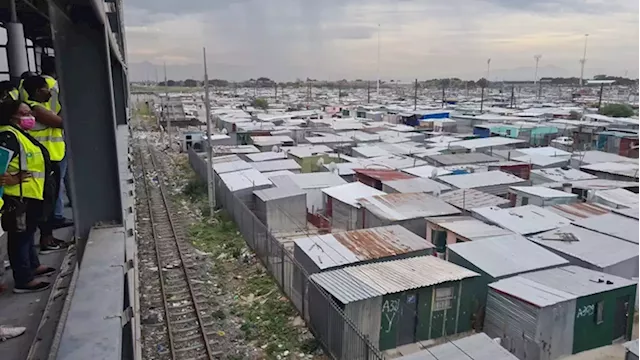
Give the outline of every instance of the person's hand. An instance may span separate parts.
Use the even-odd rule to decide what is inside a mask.
[[[11,175],[13,174],[6,173],[1,175],[0,178],[0,186],[12,185],[16,185],[20,183],[20,182],[24,182],[31,178],[32,174],[24,171],[17,174]]]

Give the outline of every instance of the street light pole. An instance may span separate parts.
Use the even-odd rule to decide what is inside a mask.
[[[587,42],[589,34],[585,34],[584,48],[583,52],[583,56],[581,60],[580,61],[581,65],[580,82],[580,86],[583,86],[584,82],[583,77],[584,79],[584,67],[586,62]]]

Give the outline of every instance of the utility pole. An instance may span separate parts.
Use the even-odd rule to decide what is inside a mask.
[[[415,79],[414,92],[414,111],[418,110],[417,109],[417,103],[418,85],[418,81],[419,80]]]
[[[581,65],[580,80],[580,86],[582,87],[584,84],[584,67],[586,62],[587,42],[587,41],[589,34],[585,34],[584,48],[583,52],[583,56],[581,60],[580,61]]]
[[[443,82],[442,87],[442,102],[441,107],[444,108],[445,106],[446,98],[445,100],[446,86],[446,82]]]
[[[534,55],[534,59],[536,64],[535,66],[534,81],[534,86],[535,86],[538,80],[538,70],[539,62],[542,56],[543,55]]]
[[[341,88],[342,84],[340,80],[338,83],[338,90],[339,104],[341,103],[341,99],[342,95]]]
[[[487,59],[487,76],[486,80],[489,81],[490,81],[490,68],[491,58]]]
[[[370,81],[367,81],[367,103],[370,103]]]
[[[514,85],[512,85],[511,92],[510,107],[513,108],[515,104],[515,98],[514,89]]]
[[[598,109],[600,112],[602,101],[604,85],[604,82],[601,83],[601,84],[599,96]]]
[[[541,97],[542,89],[542,82],[538,82],[538,99],[542,98]]]
[[[171,121],[170,110],[171,104],[170,99],[168,93],[168,83],[167,79],[166,62],[164,64],[164,74],[165,90],[165,94],[167,98],[167,114],[166,129],[169,149],[171,149],[172,140],[171,139],[171,129],[170,131]]]
[[[380,96],[380,24],[378,24],[377,43],[377,93],[376,95],[379,102]]]
[[[483,86],[481,88],[481,97],[480,110],[482,113],[483,109],[484,97],[485,87],[483,83]]]
[[[203,46],[204,72],[205,107],[205,109],[207,128],[207,153],[208,159],[207,174],[208,196],[209,207],[210,213],[210,217],[213,217],[215,206],[215,187],[213,179],[213,171],[212,162],[213,152],[211,140],[212,131],[211,126],[211,118],[210,109],[209,90],[207,66],[206,50]]]
[[[276,83],[274,80],[275,93],[274,98],[274,102],[277,103],[278,87],[277,81]]]

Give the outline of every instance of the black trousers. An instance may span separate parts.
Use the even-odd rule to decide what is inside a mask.
[[[51,168],[53,175],[47,178],[47,182],[51,182],[51,184],[46,184],[45,189],[43,205],[43,218],[38,227],[39,227],[42,238],[53,234],[53,223],[55,220],[54,216],[55,208],[55,203],[60,190],[60,169],[59,162],[51,161]]]
[[[26,199],[26,230],[21,232],[11,231],[7,231],[7,244],[8,256],[11,266],[16,287],[24,287],[29,282],[33,280],[35,270],[40,264],[34,242],[34,237],[37,225],[42,214],[42,201],[30,199]],[[12,214],[7,214],[4,216],[9,216]]]

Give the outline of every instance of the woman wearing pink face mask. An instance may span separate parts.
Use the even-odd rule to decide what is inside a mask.
[[[25,131],[35,126],[35,120],[28,105],[20,101],[8,100],[0,103],[0,146],[13,151],[13,156],[9,164],[7,172],[0,177],[0,185],[4,187],[1,224],[8,236],[8,254],[15,282],[14,293],[29,293],[48,289],[52,285],[36,277],[53,274],[56,269],[40,264],[34,245],[34,237],[38,224],[46,210],[55,201],[53,191],[46,186],[52,174],[49,155],[45,147]]]

